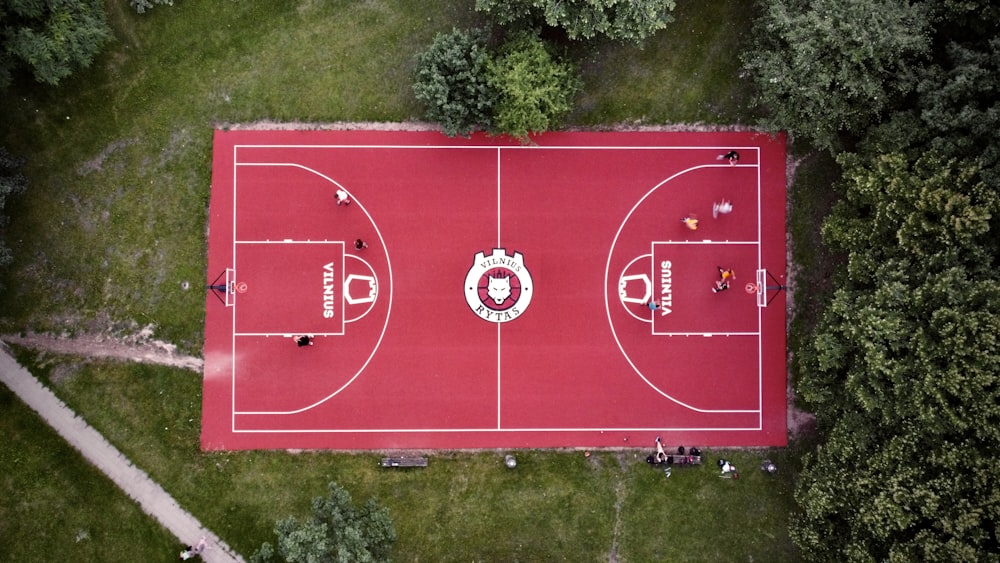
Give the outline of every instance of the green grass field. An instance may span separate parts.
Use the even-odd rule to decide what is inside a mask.
[[[428,469],[388,470],[378,466],[379,454],[259,452],[200,453],[197,448],[200,416],[200,376],[194,372],[154,366],[134,366],[116,362],[84,361],[21,350],[17,357],[70,405],[201,520],[246,556],[267,539],[278,516],[307,514],[310,498],[325,494],[325,484],[333,479],[346,488],[359,503],[374,496],[389,508],[400,536],[394,553],[396,561],[607,561],[613,548],[621,561],[652,561],[667,558],[694,561],[795,560],[796,553],[785,531],[792,503],[791,486],[796,462],[788,451],[706,451],[706,466],[676,469],[670,478],[644,462],[650,448],[595,453],[588,459],[580,452],[530,450],[517,452],[518,466],[512,471],[503,465],[504,452],[443,452],[433,455]],[[742,468],[741,480],[721,479],[714,461],[722,455]],[[778,475],[765,475],[757,466],[767,456],[783,469]]]
[[[0,428],[4,443],[0,451],[0,539],[0,561],[174,561],[181,545],[171,534],[143,514],[139,507],[61,438],[4,386],[0,386]]]
[[[0,332],[36,331],[127,336],[152,326],[154,337],[177,345],[183,353],[200,354],[203,339],[206,219],[209,194],[212,130],[230,123],[266,120],[303,122],[415,120],[422,114],[409,90],[414,58],[438,32],[482,22],[467,0],[356,2],[232,2],[185,0],[138,17],[122,2],[109,2],[116,39],[93,67],[54,90],[19,81],[2,99],[3,145],[29,159],[30,192],[6,205],[13,220],[5,235],[16,262],[2,274]],[[307,513],[310,498],[324,494],[328,480],[339,481],[360,503],[372,495],[389,507],[400,537],[393,555],[397,561],[706,561],[796,560],[785,528],[793,505],[794,452],[724,452],[745,470],[740,481],[721,480],[714,465],[675,471],[670,480],[644,463],[645,451],[599,452],[587,460],[578,452],[520,451],[516,470],[503,467],[503,452],[440,452],[426,470],[388,471],[378,468],[376,454],[250,452],[205,454],[199,451],[200,374],[167,368],[46,355],[21,350],[18,358],[188,509],[246,557],[267,539],[276,518]],[[676,21],[643,48],[594,44],[578,49],[585,86],[569,125],[601,128],[618,124],[713,123],[726,125],[753,122],[736,57],[750,27],[744,3],[728,0],[707,5],[683,4],[675,13]],[[0,560],[90,560],[83,548],[131,529],[136,557],[101,552],[103,560],[156,561],[162,551],[175,558],[171,538],[98,476],[8,393],[0,414],[0,425],[17,429],[18,441],[4,448],[5,500],[0,503]],[[40,448],[30,465],[7,456],[25,442]],[[755,468],[769,454],[784,470],[769,477]],[[14,491],[36,489],[39,500],[25,508]],[[69,460],[54,472],[41,469],[56,458]],[[91,539],[72,543],[81,528]],[[95,495],[114,508],[88,501]]]

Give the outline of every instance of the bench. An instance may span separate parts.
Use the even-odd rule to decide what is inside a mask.
[[[702,462],[700,454],[696,456],[690,455],[668,455],[666,463],[672,465],[700,465]]]
[[[679,454],[667,455],[665,461],[657,461],[656,454],[651,454],[646,459],[647,463],[654,465],[662,465],[681,466],[698,465],[702,465],[702,457],[699,455],[681,455]]]
[[[381,467],[428,467],[428,459],[425,457],[386,457],[381,459]]]

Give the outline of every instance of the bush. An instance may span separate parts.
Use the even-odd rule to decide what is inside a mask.
[[[428,50],[418,55],[416,77],[413,89],[417,99],[427,106],[426,119],[439,123],[448,136],[467,136],[477,129],[488,130],[492,129],[492,117],[496,94],[490,84],[487,72],[490,58],[486,45],[485,34],[482,30],[464,30],[454,29],[451,33],[437,35]]]
[[[275,531],[278,539],[276,548],[269,543],[264,543],[261,548],[251,559],[251,563],[262,563],[274,560],[276,554],[280,560],[290,563],[322,561],[351,561],[360,563],[386,561],[396,537],[395,529],[385,508],[378,505],[374,499],[369,499],[360,510],[354,506],[350,494],[336,483],[330,482],[328,497],[315,497],[312,502],[313,516],[301,522],[292,517],[276,522]]]
[[[572,108],[573,99],[582,86],[576,70],[572,64],[558,60],[551,55],[541,40],[531,35],[523,34],[503,46],[499,56],[490,63],[490,82],[497,91],[499,96],[494,118],[495,126],[498,131],[523,139],[530,133],[541,133],[555,126]]]

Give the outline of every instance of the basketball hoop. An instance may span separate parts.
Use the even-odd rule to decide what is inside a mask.
[[[247,291],[248,287],[246,282],[239,282],[235,284],[235,290],[239,293],[244,293]]]
[[[759,289],[759,287],[756,283],[752,282],[748,282],[745,287],[745,291],[749,294],[753,294],[758,293]]]
[[[231,296],[235,294],[238,288],[236,282],[233,281],[235,274],[235,270],[231,268],[226,268],[223,272],[218,275],[206,288],[227,307],[234,306],[234,300]],[[246,290],[246,284],[242,282],[243,289],[239,290],[241,293]]]

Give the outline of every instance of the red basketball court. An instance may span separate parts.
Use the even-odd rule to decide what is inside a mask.
[[[371,131],[217,131],[215,135],[209,243],[202,448],[209,449],[321,448],[326,449],[581,447],[651,446],[656,434],[666,443],[699,446],[780,446],[786,444],[785,273],[785,137],[753,133],[550,133],[524,146],[482,136],[455,140],[433,132]],[[728,291],[713,293],[720,267],[734,269],[737,278]],[[699,219],[699,229],[690,231],[680,220],[692,214]],[[740,152],[735,166],[717,157],[731,150]],[[313,335],[313,346],[296,346],[296,335]],[[336,190],[347,191],[351,205],[337,205]],[[645,306],[651,297],[663,305],[658,311]]]

